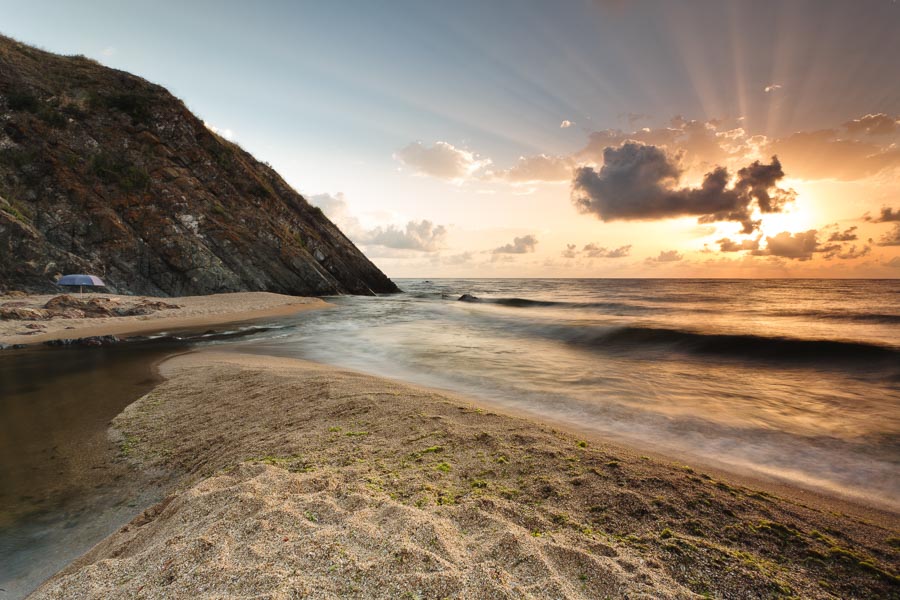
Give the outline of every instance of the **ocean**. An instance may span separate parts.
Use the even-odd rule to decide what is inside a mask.
[[[696,461],[898,510],[900,501],[900,280],[712,280],[398,279],[403,295],[329,298],[335,309],[303,313],[229,344],[245,351],[309,359],[447,390],[687,462]],[[475,301],[458,301],[464,293],[476,297]]]
[[[503,410],[562,425],[702,469],[706,465],[776,480],[898,511],[900,501],[900,281],[746,280],[625,280],[399,279],[404,293],[377,297],[341,296],[326,299],[335,307],[239,326],[215,335],[198,331],[149,342],[85,350],[40,348],[0,353],[0,494],[0,587],[10,599],[23,597],[43,580],[153,502],[162,489],[127,467],[106,434],[110,419],[153,386],[152,364],[167,355],[202,346],[313,360],[455,392]],[[464,293],[476,297],[472,302],[458,301]]]

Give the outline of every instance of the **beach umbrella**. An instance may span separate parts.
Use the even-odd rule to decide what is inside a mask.
[[[79,286],[79,291],[81,294],[83,286],[96,287],[105,287],[106,285],[99,277],[91,275],[81,274],[75,274],[71,275],[63,275],[56,283],[61,286]]]

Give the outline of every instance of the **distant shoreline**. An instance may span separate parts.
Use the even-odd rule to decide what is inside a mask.
[[[240,322],[288,315],[312,309],[326,308],[331,305],[318,298],[290,296],[266,292],[240,292],[205,296],[162,298],[105,294],[73,294],[76,299],[107,298],[120,299],[132,302],[144,300],[153,302],[159,301],[180,306],[175,309],[165,309],[141,316],[78,318],[54,318],[50,320],[0,320],[0,345],[39,344],[55,340],[84,338],[102,336],[123,336],[144,335],[174,330],[220,326]],[[0,307],[11,303],[22,304],[26,308],[38,308],[57,295],[31,295],[27,296],[0,296]],[[32,333],[26,333],[28,325],[41,327]]]
[[[140,593],[146,597],[285,593],[304,590],[335,595],[399,596],[407,592],[437,597],[479,594],[549,594],[570,598],[647,593],[682,599],[705,590],[717,595],[787,593],[808,597],[852,595],[873,597],[896,588],[896,518],[873,521],[844,515],[828,501],[811,506],[746,487],[740,480],[642,455],[615,444],[582,439],[539,422],[496,413],[443,393],[306,361],[208,350],[171,357],[160,366],[166,380],[119,415],[113,425],[144,467],[183,473],[180,488],[45,583],[36,598]]]

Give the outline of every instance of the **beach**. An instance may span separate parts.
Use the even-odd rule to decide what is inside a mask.
[[[585,598],[610,597],[655,598],[734,597],[872,598],[897,596],[897,519],[893,513],[850,514],[826,503],[816,506],[773,494],[696,465],[672,462],[497,410],[472,399],[301,360],[206,350],[167,359],[159,368],[165,380],[113,420],[111,433],[121,452],[142,469],[172,471],[178,481],[171,493],[40,587],[34,598],[311,597],[410,598]]]
[[[124,316],[80,317],[70,318],[56,317],[45,320],[0,319],[0,345],[35,344],[64,339],[75,339],[102,336],[126,336],[161,332],[169,330],[212,327],[239,322],[287,315],[313,308],[323,308],[326,304],[318,298],[301,297],[265,292],[239,292],[215,295],[159,298],[144,296],[126,296],[110,294],[71,294],[71,298],[78,302],[97,300],[104,306],[132,308],[138,306],[157,303],[175,308],[148,309],[148,314]],[[0,308],[40,310],[49,302],[60,295],[16,295],[0,296]]]

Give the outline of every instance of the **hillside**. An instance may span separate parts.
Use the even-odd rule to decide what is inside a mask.
[[[174,296],[240,291],[267,291],[297,295],[366,294],[398,291],[395,285],[317,208],[312,206],[274,171],[236,145],[214,134],[166,89],[125,72],[107,68],[85,57],[54,55],[0,36],[0,288],[51,292],[57,274],[86,272],[102,276],[114,292]]]

